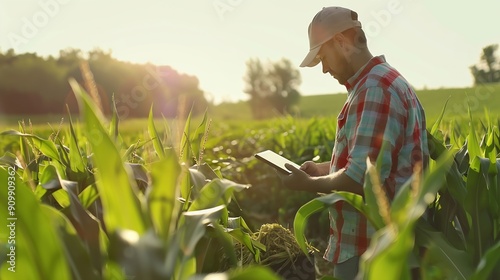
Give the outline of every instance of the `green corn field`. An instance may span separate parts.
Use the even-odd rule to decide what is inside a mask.
[[[307,263],[318,263],[321,254],[313,253],[314,247],[321,248],[328,231],[328,220],[325,209],[335,202],[345,201],[363,213],[377,230],[367,252],[362,256],[359,276],[363,279],[411,279],[416,270],[422,279],[498,279],[500,275],[500,158],[499,119],[469,113],[465,120],[445,119],[446,105],[429,125],[428,134],[432,162],[426,170],[414,170],[413,178],[405,184],[391,202],[379,191],[377,162],[369,163],[364,187],[365,197],[345,192],[337,192],[321,196],[289,192],[280,187],[279,178],[270,167],[261,164],[252,156],[260,150],[271,149],[298,163],[308,160],[325,161],[330,159],[335,137],[335,121],[322,117],[300,120],[290,117],[277,118],[266,122],[235,122],[219,123],[210,120],[209,113],[193,120],[189,114],[182,120],[155,120],[152,113],[140,130],[125,133],[116,111],[107,120],[90,97],[75,81],[71,85],[79,104],[80,116],[69,115],[65,125],[55,129],[48,134],[38,132],[22,122],[18,129],[1,131],[3,153],[0,158],[0,218],[5,224],[0,232],[0,279],[280,279],[287,276],[270,262],[293,263],[298,256],[285,246],[268,258],[271,246],[256,238],[263,224],[277,223],[289,229]],[[305,272],[297,265],[298,272],[291,279],[333,279],[332,275],[316,269]],[[247,252],[250,262],[243,262],[243,252]]]

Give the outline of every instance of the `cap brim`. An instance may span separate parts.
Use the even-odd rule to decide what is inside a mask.
[[[321,45],[320,45],[316,47],[312,49],[311,49],[304,59],[300,65],[300,67],[313,67],[317,65],[320,61],[320,60],[317,56],[321,47]]]

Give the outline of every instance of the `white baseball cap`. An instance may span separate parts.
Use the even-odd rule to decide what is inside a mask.
[[[335,35],[348,29],[355,27],[361,27],[361,23],[357,19],[357,14],[351,10],[341,7],[325,7],[316,14],[309,26],[308,30],[310,49],[308,54],[300,65],[300,67],[312,67],[317,65],[320,61],[317,55],[322,45],[331,39]]]

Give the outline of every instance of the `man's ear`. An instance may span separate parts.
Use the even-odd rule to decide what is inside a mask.
[[[335,39],[336,44],[342,51],[348,57],[355,53],[359,53],[360,49],[353,45],[351,41],[344,34],[340,33],[334,36],[334,41]]]
[[[346,38],[342,33],[338,33],[333,37],[333,41],[341,48],[344,49],[346,45]]]

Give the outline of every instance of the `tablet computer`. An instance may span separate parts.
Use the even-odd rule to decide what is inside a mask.
[[[270,150],[266,150],[255,154],[255,157],[260,160],[268,164],[283,174],[288,175],[292,172],[285,167],[285,163],[287,163],[299,169],[300,167],[299,165]]]

